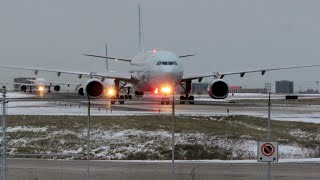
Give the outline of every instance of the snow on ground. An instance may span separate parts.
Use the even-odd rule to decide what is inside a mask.
[[[34,132],[44,132],[48,129],[45,127],[39,127],[23,126],[17,126],[13,127],[9,127],[7,128],[7,132],[12,132],[23,131],[27,132],[25,131]],[[1,130],[0,132],[2,132],[2,128]]]
[[[195,99],[201,101],[221,101],[240,100],[244,100],[248,99],[252,100],[267,99],[269,98],[269,94],[253,93],[229,93],[228,97],[226,99],[222,100],[218,100],[210,98],[209,95],[194,95]],[[319,98],[320,96],[320,94],[289,94],[292,95],[297,95],[299,99]],[[271,99],[285,99],[285,98],[287,94],[271,94]]]
[[[156,131],[148,131],[136,129],[124,129],[126,130],[112,129],[106,130],[100,129],[96,129],[91,131],[91,139],[92,149],[91,153],[93,153],[96,158],[109,159],[121,159],[138,152],[150,152],[160,154],[161,149],[166,148],[170,150],[171,144],[171,132],[162,130]],[[220,148],[231,151],[234,158],[240,157],[255,158],[257,154],[257,142],[253,140],[246,140],[245,138],[235,139],[231,139],[224,136],[212,136],[201,133],[175,133],[175,144],[199,144],[211,147],[217,146]],[[78,132],[73,132],[69,130],[50,132],[46,137],[38,138],[22,138],[9,140],[9,147],[16,147],[11,149],[10,154],[14,154],[18,146],[25,147],[40,139],[50,141],[50,137],[55,141],[57,137],[61,138],[61,135],[71,134],[75,135],[80,139],[86,139],[86,130]],[[304,148],[297,145],[279,144],[279,159],[307,158],[316,152],[312,149]],[[60,145],[56,147],[59,153],[70,154],[77,154],[86,153],[86,150],[83,144],[76,144],[75,147],[65,146],[67,140],[60,139]],[[43,132],[48,128],[40,128],[15,126],[8,129],[11,132],[20,132],[24,131]],[[49,149],[48,152],[42,152],[45,153],[52,153]]]
[[[8,92],[6,96],[8,97],[6,98],[22,98],[31,97],[35,97],[35,94],[28,93],[18,92]]]
[[[7,104],[8,108],[7,114],[12,115],[64,115],[81,116],[85,116],[88,114],[86,106],[73,105],[59,104],[59,102],[40,101],[38,102],[31,101],[15,102],[14,101]],[[312,112],[307,112],[309,106],[299,108],[295,107],[297,111],[288,111],[287,113],[285,108],[281,109],[275,113],[271,113],[271,119],[275,120],[284,121],[293,121],[300,122],[315,123],[320,124],[320,112],[316,112],[316,110],[310,111]],[[107,109],[91,108],[91,116],[120,116],[143,115],[148,115],[171,114],[171,110],[165,109],[162,111],[137,111],[117,110]],[[191,116],[226,116],[227,112],[220,108],[221,109],[214,109],[198,111],[189,109],[183,110],[176,109],[175,113],[176,115]],[[228,115],[243,115],[259,117],[267,118],[268,116],[266,112],[251,110],[253,111],[242,110],[237,111],[230,111]],[[304,111],[307,113],[300,113]]]

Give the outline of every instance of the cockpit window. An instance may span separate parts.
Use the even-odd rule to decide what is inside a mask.
[[[167,61],[169,62],[165,61],[159,61],[155,64],[158,65],[178,65],[176,61]]]

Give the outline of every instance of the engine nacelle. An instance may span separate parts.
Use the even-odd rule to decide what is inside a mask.
[[[102,96],[104,92],[104,86],[101,81],[100,81],[96,79],[92,79],[88,81],[85,86],[85,91],[86,95],[90,98],[96,99],[102,97]]]
[[[59,85],[55,85],[54,88],[55,91],[60,91],[61,87]]]
[[[134,94],[137,98],[141,98],[144,94],[144,92],[140,91],[134,91]]]
[[[22,90],[20,91],[26,91],[27,90],[27,86],[25,85],[21,85],[20,89]]]
[[[213,81],[208,87],[208,92],[211,98],[216,99],[225,99],[228,95],[229,91],[229,87],[227,83],[224,81],[220,79],[217,79]]]
[[[83,86],[81,86],[77,88],[77,91],[78,95],[82,96],[86,95],[85,94]]]

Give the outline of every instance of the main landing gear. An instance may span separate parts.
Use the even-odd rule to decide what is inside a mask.
[[[184,103],[194,104],[194,96],[190,95],[189,95],[191,91],[191,79],[190,81],[186,81],[186,85],[185,87],[181,84],[180,83],[181,87],[185,90],[185,96],[181,95],[183,96],[180,96],[180,104],[186,104]]]
[[[119,104],[124,104],[124,99],[132,99],[132,95],[130,95],[130,91],[131,87],[125,87],[126,83],[122,84],[120,88],[120,81],[118,80],[113,81],[115,82],[116,95],[110,98],[113,100],[111,100],[111,104],[115,104],[116,103],[116,99],[118,100]],[[126,95],[120,95],[120,90],[127,88],[127,90]]]

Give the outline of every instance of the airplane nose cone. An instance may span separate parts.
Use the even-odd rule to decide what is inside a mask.
[[[181,73],[172,68],[173,69],[166,68],[166,69],[160,72],[155,72],[151,78],[154,84],[178,84],[181,80]]]

